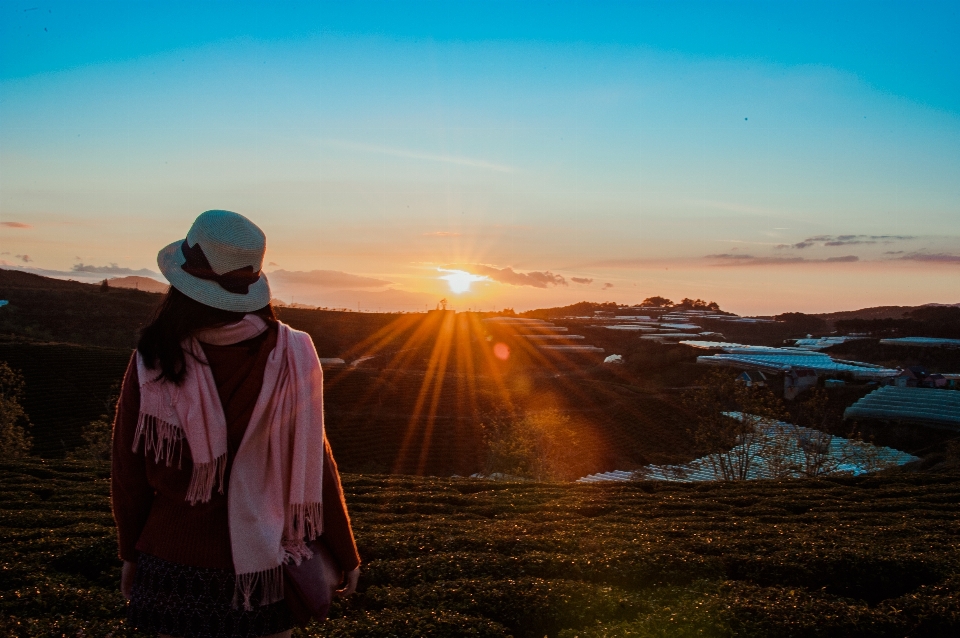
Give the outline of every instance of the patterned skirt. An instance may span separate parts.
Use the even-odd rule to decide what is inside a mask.
[[[181,638],[254,638],[282,632],[292,628],[295,623],[285,600],[263,606],[256,606],[250,611],[233,607],[235,575],[229,570],[191,567],[171,562],[146,554],[139,555],[128,616],[131,626],[142,631],[153,631]]]

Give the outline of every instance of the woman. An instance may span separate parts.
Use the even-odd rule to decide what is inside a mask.
[[[129,620],[135,628],[186,638],[213,636],[288,636],[295,621],[284,599],[283,564],[311,557],[307,542],[320,537],[347,576],[340,596],[354,592],[359,575],[359,560],[335,463],[323,429],[322,372],[310,337],[279,322],[272,311],[268,281],[261,271],[266,241],[261,229],[242,216],[228,211],[207,211],[197,218],[187,236],[160,251],[157,264],[172,286],[150,325],[145,328],[125,375],[114,426],[112,500],[122,562],[121,590],[130,601]]]

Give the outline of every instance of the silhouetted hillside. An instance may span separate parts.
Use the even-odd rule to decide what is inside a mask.
[[[105,414],[112,416],[113,402],[119,392],[120,383],[131,354],[131,348],[104,348],[57,343],[41,343],[19,340],[0,340],[0,360],[5,360],[15,369],[21,370],[26,382],[24,407],[33,424],[34,452],[46,457],[59,457],[81,444],[81,433],[84,426]]]
[[[139,328],[148,320],[161,297],[159,294],[130,289],[111,288],[103,293],[99,285],[59,280],[7,269],[0,269],[0,299],[7,299],[10,303],[0,309],[0,334],[23,336],[41,340],[91,345],[100,347],[131,348],[135,346]]]
[[[908,337],[912,336],[960,339],[960,307],[948,306],[925,306],[909,310],[901,318],[845,319],[836,321],[835,325],[840,332],[851,333],[868,334],[872,336],[897,337]]]
[[[912,311],[932,306],[879,306],[877,307],[865,308],[857,310],[828,313],[822,313],[814,315],[823,319],[832,324],[840,320],[863,319],[901,319],[908,313]]]

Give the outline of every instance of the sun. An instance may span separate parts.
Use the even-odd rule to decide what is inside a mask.
[[[471,284],[478,281],[486,281],[489,277],[477,275],[461,270],[452,270],[438,269],[446,274],[438,277],[447,281],[451,291],[457,294],[469,292]]]

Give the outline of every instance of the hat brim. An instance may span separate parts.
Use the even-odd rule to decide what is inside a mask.
[[[270,287],[266,275],[261,272],[259,280],[249,286],[247,294],[230,293],[214,281],[197,278],[182,270],[185,259],[181,250],[181,246],[184,240],[180,240],[165,247],[158,253],[157,262],[161,272],[171,285],[192,299],[211,307],[234,312],[251,312],[262,308],[269,304],[271,297]]]

